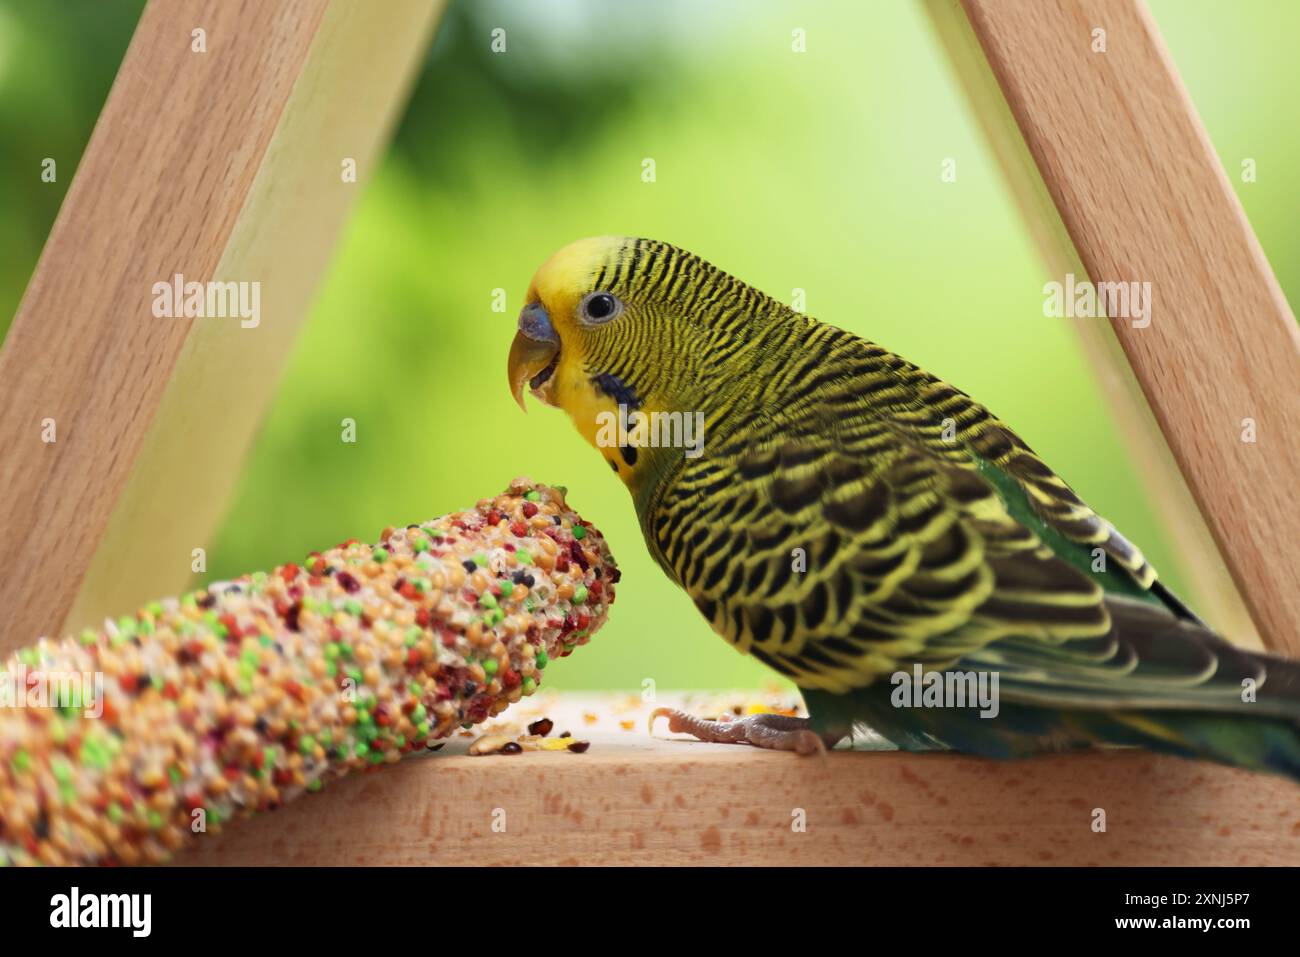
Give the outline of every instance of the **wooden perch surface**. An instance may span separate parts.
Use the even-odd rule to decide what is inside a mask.
[[[584,753],[532,751],[513,755],[467,756],[470,737],[459,738],[443,751],[344,781],[316,795],[212,835],[200,835],[178,865],[564,865],[729,864],[776,865],[1300,865],[1300,788],[1283,779],[1136,752],[1065,755],[1005,763],[948,754],[909,755],[888,751],[834,752],[824,760],[668,736],[662,720],[653,739],[645,730],[650,706],[628,696],[543,694],[504,715],[517,728],[543,715],[592,746]],[[661,695],[661,703],[689,708],[706,699]],[[1093,831],[1096,808],[1105,811],[1106,832]]]

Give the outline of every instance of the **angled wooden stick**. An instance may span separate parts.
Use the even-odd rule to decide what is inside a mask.
[[[1071,322],[1100,386],[1125,448],[1145,482],[1143,492],[1174,548],[1179,569],[1198,614],[1236,644],[1255,649],[1263,648],[1256,628],[1128,362],[1108,322],[1078,318]],[[1046,266],[1048,280],[1072,274],[1080,280],[1090,279],[1048,190],[959,0],[924,0],[949,59]]]
[[[1268,648],[1300,656],[1300,512],[1291,505],[1300,462],[1300,331],[1143,3],[1135,0],[961,0],[961,5],[1086,276],[1096,282],[1151,283],[1150,324],[1115,317],[1111,325]],[[955,0],[933,0],[929,7],[939,22],[955,11]],[[1055,230],[1039,223],[1040,244],[1052,249]]]
[[[283,3],[156,0],[146,8],[0,356],[0,450],[0,651],[182,589],[191,573],[190,553],[205,544],[226,502],[245,452],[358,185],[343,178],[344,161],[353,160],[362,179],[379,150],[441,5],[407,0],[371,8],[336,0],[287,0]],[[179,275],[187,282],[257,283],[260,301],[258,317],[192,318],[155,316],[156,285]]]

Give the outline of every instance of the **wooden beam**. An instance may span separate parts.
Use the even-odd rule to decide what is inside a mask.
[[[332,0],[202,2],[198,0],[153,0],[145,11],[0,355],[0,449],[0,609],[0,651],[181,590],[191,575],[190,551],[205,545],[233,486],[241,461],[359,184],[343,181],[343,161],[354,158],[361,179],[373,165],[441,6],[414,0],[371,6]],[[156,318],[154,285],[178,275],[188,282],[259,282],[261,315],[255,328],[239,318]],[[54,420],[56,441],[43,442],[43,421]],[[201,53],[193,30],[203,30]]]
[[[1142,492],[1170,540],[1189,598],[1198,615],[1238,645],[1258,650],[1263,647],[1257,630],[1127,360],[1109,324],[1081,318],[1072,322],[1134,468],[1145,479]],[[959,0],[923,0],[940,41],[1043,260],[1046,270],[1045,281],[1058,281],[1069,273],[1083,280],[1091,280],[1068,233]]]
[[[468,758],[463,737],[445,751],[343,782],[270,813],[205,836],[175,862],[182,865],[663,865],[667,864],[826,865],[1300,865],[1300,788],[1285,779],[1135,752],[1096,753],[999,762],[949,754],[909,755],[885,751],[830,754],[826,759],[646,735],[647,706],[629,706],[610,696],[543,695],[506,713],[516,723],[542,712],[592,746],[584,755],[550,751]],[[1104,812],[1105,831],[1094,830],[1097,808]]]
[[[962,6],[1087,275],[1097,282],[1150,282],[1153,320],[1145,328],[1117,319],[1112,327],[1265,642],[1272,650],[1300,656],[1300,511],[1293,507],[1294,477],[1300,473],[1300,330],[1143,3],[1133,0],[962,0]],[[1097,29],[1104,30],[1105,52],[1095,52]]]

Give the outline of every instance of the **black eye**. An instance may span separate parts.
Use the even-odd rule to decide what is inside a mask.
[[[582,309],[585,318],[591,321],[602,322],[607,321],[617,315],[622,310],[622,304],[613,296],[607,293],[599,292],[587,297],[583,304]]]

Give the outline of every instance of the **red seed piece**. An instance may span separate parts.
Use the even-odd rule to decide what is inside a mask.
[[[584,552],[579,542],[575,539],[570,542],[570,554],[573,560],[582,568],[584,572],[588,570],[590,565]]]
[[[554,724],[552,720],[548,718],[543,718],[528,724],[528,730],[529,734],[545,737],[553,730]]]

